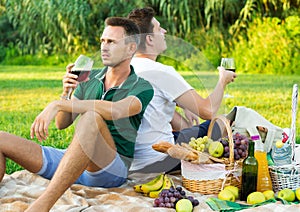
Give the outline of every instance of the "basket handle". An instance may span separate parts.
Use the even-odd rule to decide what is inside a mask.
[[[211,137],[214,125],[217,121],[221,121],[225,127],[225,128],[227,132],[229,143],[229,161],[230,163],[234,163],[234,145],[233,141],[232,130],[230,126],[229,121],[224,115],[217,115],[212,119],[208,129],[207,135],[210,139]]]

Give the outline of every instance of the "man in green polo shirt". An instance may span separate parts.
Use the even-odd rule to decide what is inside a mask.
[[[105,20],[106,25],[101,37],[101,56],[105,68],[98,70],[93,70],[89,80],[78,84],[76,75],[69,73],[73,65],[67,66],[67,72],[63,80],[63,93],[61,99],[50,103],[36,118],[31,127],[31,137],[36,136],[39,141],[45,140],[48,136],[48,128],[51,121],[55,118],[57,128],[63,129],[71,125],[75,119],[79,115],[72,141],[66,151],[54,148],[42,146],[36,143],[5,132],[0,132],[0,180],[2,180],[5,170],[5,159],[10,158],[28,170],[51,180],[47,188],[37,200],[33,202],[26,211],[49,211],[62,194],[74,183],[78,183],[89,186],[114,187],[122,185],[126,180],[129,168],[134,152],[134,145],[138,129],[145,109],[153,96],[153,88],[149,83],[136,75],[130,63],[132,57],[137,49],[139,29],[132,21],[126,18],[119,18],[115,17]],[[72,99],[65,98],[70,88],[76,88]]]

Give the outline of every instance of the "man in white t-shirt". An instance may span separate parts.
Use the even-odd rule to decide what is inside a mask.
[[[141,35],[141,42],[137,52],[131,63],[134,67],[137,75],[149,81],[152,85],[154,89],[154,96],[147,108],[144,115],[139,129],[135,147],[134,160],[129,171],[136,172],[165,172],[180,169],[180,161],[169,156],[163,153],[158,152],[152,149],[152,145],[160,141],[167,141],[174,144],[175,143],[188,142],[191,137],[202,137],[207,134],[207,130],[209,125],[209,121],[207,121],[201,124],[174,132],[171,124],[174,116],[177,115],[175,110],[176,105],[195,114],[203,120],[209,120],[216,114],[221,104],[226,85],[233,81],[237,74],[219,67],[219,80],[213,92],[206,98],[201,97],[184,79],[173,67],[156,62],[157,56],[167,48],[165,38],[166,30],[162,28],[156,18],[154,17],[155,13],[152,8],[134,9],[127,17],[132,20],[140,27]]]

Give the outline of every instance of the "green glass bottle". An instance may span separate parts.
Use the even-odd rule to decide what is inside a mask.
[[[251,193],[255,191],[256,191],[257,184],[258,164],[258,163],[255,157],[254,156],[254,142],[250,140],[249,143],[248,153],[248,157],[243,161],[242,174],[242,178],[241,195],[240,200],[245,201],[247,200],[247,196]]]

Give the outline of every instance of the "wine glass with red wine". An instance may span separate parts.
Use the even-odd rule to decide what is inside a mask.
[[[235,62],[233,58],[222,58],[221,61],[221,66],[225,68],[226,70],[235,72],[236,67],[235,66]]]
[[[221,61],[221,67],[224,67],[227,71],[231,71],[235,72],[236,68],[234,59],[232,58],[222,58]],[[234,96],[229,95],[231,94],[226,93],[224,96],[224,98],[231,98]]]
[[[78,76],[77,81],[79,82],[83,82],[88,80],[90,74],[94,61],[88,57],[83,55],[80,55],[76,60],[74,65],[71,70],[71,73],[76,75]],[[70,99],[71,95],[71,94],[73,90],[74,89],[70,88],[68,94],[68,99]]]

